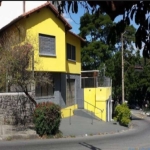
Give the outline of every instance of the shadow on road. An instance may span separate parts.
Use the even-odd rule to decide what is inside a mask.
[[[103,150],[101,149],[87,143],[83,142],[82,143],[78,143],[81,145],[90,149],[91,150]]]

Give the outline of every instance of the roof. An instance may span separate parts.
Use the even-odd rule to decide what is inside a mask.
[[[68,30],[72,29],[72,27],[61,14],[60,16],[59,13],[57,9],[49,2],[46,2],[46,3],[42,5],[27,12],[19,16],[13,20],[5,26],[4,27],[0,29],[0,32],[4,31],[6,29],[15,23],[22,19],[27,17],[33,13],[38,11],[43,8],[46,7],[50,8],[51,11],[61,20],[68,29]],[[68,32],[70,33],[78,38],[82,41],[85,42],[85,41],[86,40],[81,37],[70,31]],[[2,2],[1,0],[0,2]]]
[[[59,13],[55,7],[49,2],[46,2],[46,3],[40,6],[29,11],[25,13],[24,13],[13,20],[5,26],[4,27],[0,29],[0,32],[4,31],[4,30],[20,20],[24,18],[25,18],[33,13],[38,11],[43,8],[46,7],[50,8],[51,11],[61,20],[68,29],[72,29],[72,27],[61,14],[60,16]]]
[[[80,36],[76,34],[71,31],[67,31],[70,33],[80,39],[81,41],[85,42],[86,40],[81,37]]]

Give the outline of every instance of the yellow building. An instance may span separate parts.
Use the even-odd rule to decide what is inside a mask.
[[[82,38],[70,31],[72,28],[70,24],[60,15],[55,7],[49,2],[48,2],[32,10],[21,15],[12,21],[0,30],[0,36],[7,32],[9,35],[9,31],[13,31],[14,34],[15,32],[16,40],[21,43],[24,42],[28,39],[34,47],[34,60],[40,62],[34,66],[34,71],[43,72],[43,71],[50,72],[52,75],[53,83],[53,87],[48,85],[43,87],[36,85],[36,90],[35,90],[37,102],[42,102],[48,100],[58,104],[62,107],[72,106],[70,105],[78,104],[80,100],[83,100],[83,92],[80,91],[80,84],[81,62],[81,42],[85,42]]]

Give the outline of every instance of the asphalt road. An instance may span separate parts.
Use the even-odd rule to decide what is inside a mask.
[[[38,140],[15,141],[1,141],[0,144],[0,150],[150,150],[150,119],[147,119],[141,120],[137,118],[134,118],[133,123],[135,124],[135,128],[131,130],[116,134],[110,135],[94,136],[82,138],[72,138],[68,140],[68,139]]]

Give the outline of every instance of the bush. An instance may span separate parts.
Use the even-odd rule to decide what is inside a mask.
[[[126,103],[125,103],[121,105],[117,105],[115,109],[115,116],[114,120],[118,121],[119,123],[120,124],[126,126],[128,126],[131,120],[130,119],[131,114],[130,110],[127,105]]]
[[[48,102],[44,103],[46,102],[42,103],[37,104],[37,105],[34,112],[34,121],[36,133],[40,135],[41,136],[46,135],[50,136],[48,135],[56,135],[54,134],[58,133],[61,120],[61,110],[60,106],[50,102]]]

